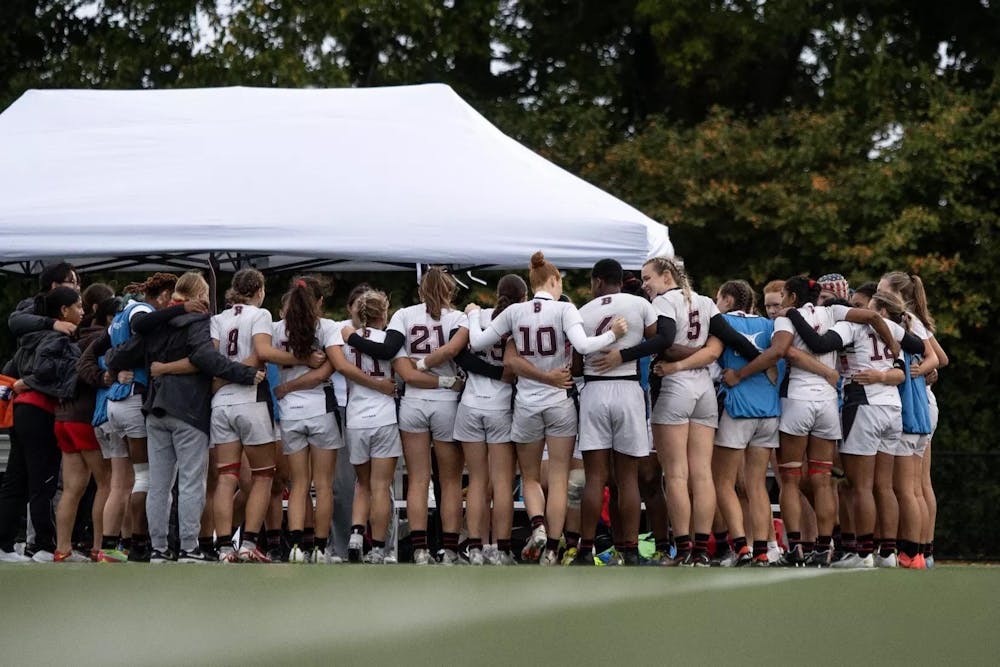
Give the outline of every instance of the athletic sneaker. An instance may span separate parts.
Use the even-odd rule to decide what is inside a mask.
[[[539,564],[546,566],[554,566],[560,564],[560,561],[558,551],[553,549],[546,549],[543,554]]]
[[[897,556],[895,552],[889,554],[889,556],[883,557],[880,555],[875,555],[874,559],[876,567],[883,568],[894,568],[898,567]]]
[[[487,564],[482,549],[473,547],[466,550],[466,558],[468,563],[473,566],[481,566]]]
[[[386,561],[386,557],[385,550],[381,547],[374,546],[364,557],[363,562],[367,564],[384,564]]]
[[[314,548],[312,558],[312,562],[320,564],[339,564],[343,563],[343,559],[339,556],[335,554],[329,554],[317,548]]]
[[[0,562],[14,563],[21,562],[32,562],[31,558],[23,555],[14,551],[8,552],[0,549]]]
[[[61,552],[56,550],[53,555],[53,562],[59,563],[62,562],[74,563],[91,562],[89,557],[76,550],[72,550],[68,552]]]
[[[364,543],[364,536],[359,533],[353,533],[349,536],[348,553],[348,561],[352,563],[358,563],[362,562]]]
[[[490,565],[494,563],[499,552],[498,548],[496,544],[483,544],[483,556],[486,564]]]
[[[875,568],[875,559],[872,553],[862,558],[858,553],[848,552],[840,560],[832,561],[830,565],[831,568],[851,569],[866,568]]]
[[[268,549],[267,554],[268,557],[272,563],[279,563],[284,561],[283,552],[281,546],[275,546]]]
[[[573,566],[595,566],[595,559],[591,550],[581,550],[573,549],[575,553],[574,557],[569,564]],[[565,565],[565,558],[564,563]]]
[[[168,549],[164,551],[161,551],[157,549],[151,549],[148,562],[155,564],[162,564],[172,562],[176,560],[175,555]]]
[[[433,565],[435,562],[428,549],[415,549],[413,553],[413,561],[415,565]]]
[[[770,559],[768,554],[765,553],[754,556],[750,565],[752,567],[771,567],[776,565]]]
[[[50,563],[54,561],[54,556],[53,552],[43,549],[39,549],[32,545],[25,545],[23,555],[38,563]]]
[[[149,563],[151,560],[152,551],[149,546],[143,547],[137,547],[133,546],[128,552],[128,562]]]
[[[750,565],[753,558],[750,550],[748,547],[744,547],[736,556],[734,564],[734,567],[745,567]]]
[[[898,556],[898,561],[899,567],[909,569],[926,569],[926,561],[921,553],[913,557],[910,557],[906,554],[901,552]]]
[[[244,543],[238,551],[238,557],[239,561],[245,563],[249,562],[260,563],[269,563],[271,562],[267,555],[256,546],[249,543]]]
[[[218,557],[218,561],[222,563],[238,563],[239,559],[235,549],[231,546],[224,546],[219,550]]]
[[[298,544],[293,545],[289,553],[288,562],[294,564],[303,564],[308,562],[306,554]]]
[[[541,556],[547,541],[547,532],[544,525],[540,525],[534,528],[529,539],[521,552],[521,560],[525,562],[538,562]]]
[[[490,560],[490,564],[496,566],[512,566],[517,565],[517,560],[514,554],[508,550],[504,552],[497,550],[494,556]]]
[[[630,551],[621,553],[622,559],[621,565],[626,566],[636,566],[640,565],[640,559],[637,551]]]
[[[711,559],[711,566],[716,567],[734,567],[736,560],[736,553],[728,544],[719,552],[715,558]]]
[[[802,547],[800,544],[791,548],[783,554],[781,560],[778,564],[788,567],[801,567],[805,566],[805,555]]]
[[[579,551],[577,547],[570,547],[565,550],[561,562],[562,566],[570,566],[574,564],[574,561]]]
[[[686,557],[678,564],[683,567],[710,567],[711,563],[710,559],[706,553],[702,552],[697,553],[691,552],[686,555]]]
[[[933,555],[929,555],[931,556],[925,556],[924,561],[925,559],[925,565],[926,569],[930,569],[934,568],[934,559]]]
[[[832,550],[827,550],[822,552],[814,551],[807,555],[805,559],[804,566],[811,567],[823,568],[830,567],[832,556]]]
[[[469,561],[465,560],[462,556],[455,551],[450,549],[442,549],[437,552],[437,562],[441,565],[449,566],[456,565],[468,565]]]
[[[177,563],[206,563],[217,562],[217,557],[213,559],[208,553],[206,553],[199,548],[196,548],[189,552],[182,550],[178,553]]]
[[[769,545],[768,548],[767,555],[769,562],[773,564],[780,563],[782,559],[784,552],[782,548],[775,543],[773,546]]]

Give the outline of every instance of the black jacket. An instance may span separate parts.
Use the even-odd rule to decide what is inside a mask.
[[[186,313],[173,317],[165,324],[143,335],[146,367],[153,362],[170,362],[188,358],[202,373],[187,375],[165,375],[152,379],[143,407],[144,413],[158,416],[171,415],[209,434],[211,410],[211,381],[214,376],[246,385],[253,385],[256,369],[228,360],[215,349],[212,343],[208,314]]]
[[[80,356],[80,349],[70,336],[53,330],[42,330],[23,335],[20,340],[20,345],[14,359],[16,370],[16,376],[32,389],[57,399],[70,399],[75,396],[77,379],[76,364]]]
[[[18,340],[24,335],[33,332],[51,329],[55,321],[51,318],[35,314],[35,298],[31,297],[18,303],[17,308],[8,316],[8,326],[11,333]],[[2,373],[9,376],[17,377],[16,365],[13,359],[4,364]]]

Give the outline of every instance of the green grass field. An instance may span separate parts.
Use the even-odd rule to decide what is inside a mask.
[[[940,566],[933,571],[727,570],[628,568],[419,568],[412,566],[230,566],[200,565],[122,566],[82,565],[0,565],[0,649],[4,664],[246,665],[251,664],[623,664],[845,664],[868,665],[998,664],[1000,644],[1000,567]]]

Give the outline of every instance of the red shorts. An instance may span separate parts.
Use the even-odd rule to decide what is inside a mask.
[[[56,421],[55,426],[55,434],[58,446],[61,451],[68,454],[77,453],[88,451],[100,450],[100,445],[97,439],[92,425],[88,423]]]

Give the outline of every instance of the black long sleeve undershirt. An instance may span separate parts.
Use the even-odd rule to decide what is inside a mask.
[[[405,342],[405,338],[403,334],[394,330],[387,330],[384,342],[376,342],[370,339],[364,338],[356,333],[352,334],[346,342],[363,353],[373,358],[388,361],[393,359]]]
[[[472,352],[466,347],[455,356],[453,360],[457,365],[468,373],[484,376],[496,380],[501,380],[503,375],[503,366],[491,364],[480,356]],[[449,333],[449,340],[453,339],[460,329],[456,328]]]
[[[660,353],[672,344],[676,335],[676,322],[671,318],[661,315],[657,319],[655,334],[636,345],[622,350],[620,352],[623,363],[630,362],[640,358]]]
[[[906,352],[914,355],[918,354],[922,355],[925,351],[925,346],[924,341],[910,331],[906,331],[901,341],[901,349]]]
[[[831,329],[821,335],[813,329],[797,309],[792,308],[788,311],[787,316],[808,348],[815,353],[826,353],[840,350],[845,346],[841,337],[835,330]]]
[[[144,313],[138,313],[133,316],[130,321],[130,327],[134,333],[145,335],[155,331],[175,317],[186,313],[183,303],[163,309]]]
[[[709,325],[709,333],[717,338],[726,346],[732,349],[749,361],[755,359],[760,353],[756,346],[732,327],[721,313],[711,317]]]

